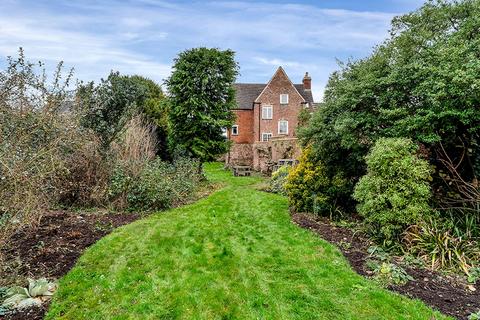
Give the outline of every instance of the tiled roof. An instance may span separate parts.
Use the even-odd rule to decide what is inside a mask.
[[[311,105],[313,105],[314,102],[313,99],[312,91],[310,90],[304,90],[304,88],[303,84],[294,84],[294,85],[297,90],[302,96],[305,100],[307,102]]]
[[[236,93],[237,109],[244,110],[253,110],[253,103],[263,90],[267,84],[238,83],[233,86],[235,86]],[[293,84],[298,91],[309,104],[313,106],[313,98],[311,90],[304,90],[303,84]]]
[[[260,94],[264,88],[265,88],[266,84],[262,84],[240,83],[236,83],[235,85],[237,105],[236,109],[249,110],[253,110],[253,103]]]

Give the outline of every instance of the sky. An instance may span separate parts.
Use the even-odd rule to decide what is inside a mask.
[[[4,68],[7,56],[16,56],[19,47],[23,47],[27,58],[32,61],[44,61],[51,70],[60,61],[64,61],[66,68],[75,68],[75,78],[86,81],[104,79],[112,69],[123,74],[140,74],[161,83],[170,75],[173,60],[179,52],[190,48],[203,46],[234,50],[240,67],[238,82],[266,83],[281,64],[294,83],[300,83],[306,71],[311,75],[314,100],[320,101],[330,73],[338,69],[338,60],[358,59],[366,56],[387,37],[391,19],[395,16],[409,12],[421,6],[424,0],[315,0],[295,1],[291,0],[263,1],[240,0],[234,1],[109,0],[0,0],[0,68]]]

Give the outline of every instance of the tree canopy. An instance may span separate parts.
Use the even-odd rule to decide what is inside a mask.
[[[163,100],[166,99],[160,86],[152,80],[141,76],[135,75],[134,76],[122,75],[118,72],[111,72],[107,78],[102,80],[97,85],[93,82],[79,85],[77,96],[80,103],[81,123],[86,127],[91,129],[97,133],[101,139],[104,146],[107,147],[123,128],[132,115],[136,113],[145,115],[148,120],[157,126],[157,131],[160,152],[167,153],[167,144],[168,124],[165,119],[167,118],[167,109]]]
[[[460,1],[429,1],[417,11],[395,18],[392,23],[391,36],[367,58],[342,64],[340,70],[332,74],[328,83],[322,108],[314,115],[310,125],[301,131],[302,143],[313,145],[315,156],[324,163],[332,176],[341,171],[354,182],[365,173],[365,155],[379,137],[407,137],[422,145],[423,155],[439,168],[436,177],[440,177],[443,149],[452,161],[460,163],[457,168],[466,181],[475,181],[480,171],[480,150],[478,146],[480,134],[480,0]]]
[[[238,73],[238,66],[234,59],[234,52],[230,50],[223,51],[218,49],[202,48],[195,48],[181,52],[174,61],[173,71],[167,82],[168,89],[170,96],[170,119],[174,143],[189,155],[200,160],[202,162],[212,160],[228,151],[229,144],[222,134],[222,130],[232,126],[234,119],[234,115],[231,111],[235,104],[235,93],[233,85]]]

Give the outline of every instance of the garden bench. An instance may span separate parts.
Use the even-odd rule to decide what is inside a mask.
[[[232,167],[233,171],[233,175],[236,176],[250,176],[252,171],[250,166],[234,166]]]

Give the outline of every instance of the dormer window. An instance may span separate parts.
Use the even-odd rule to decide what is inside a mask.
[[[287,104],[288,104],[289,96],[288,94],[281,94],[280,97],[280,104],[284,105]]]

